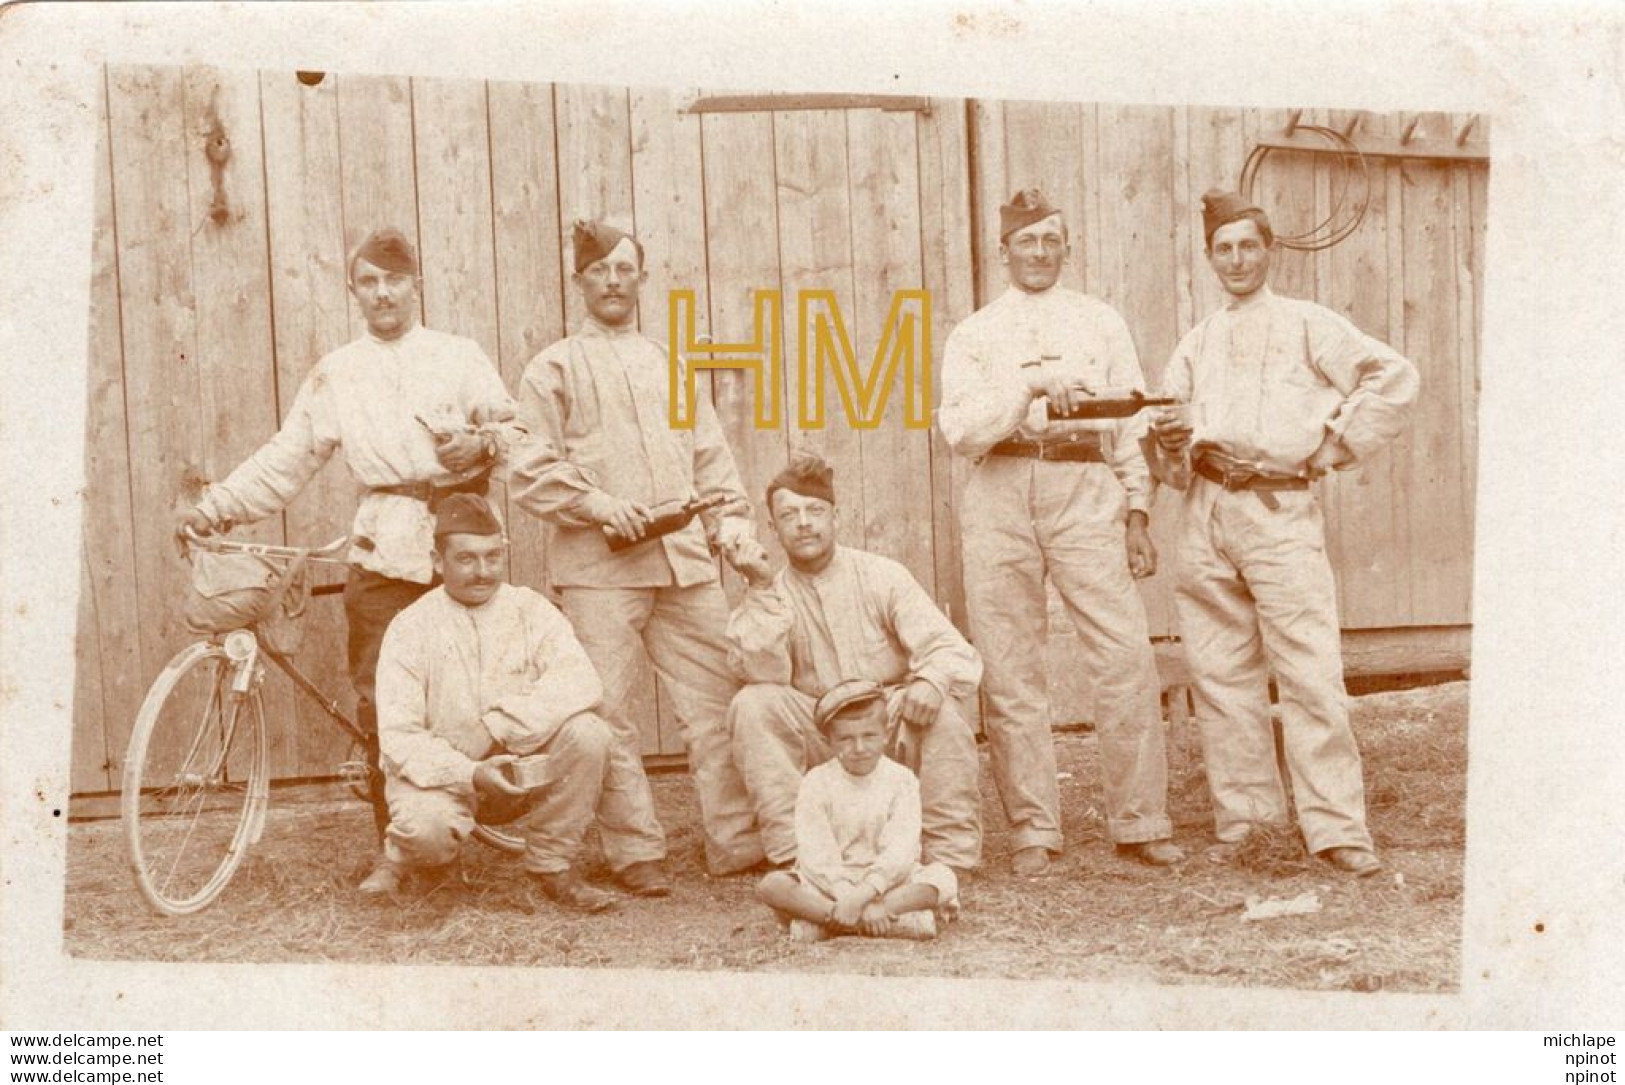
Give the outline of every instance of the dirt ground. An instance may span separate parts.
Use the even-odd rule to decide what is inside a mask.
[[[473,845],[464,860],[470,881],[421,890],[396,907],[366,903],[354,891],[372,858],[370,817],[358,801],[274,802],[264,837],[219,901],[199,915],[174,920],[151,912],[132,884],[117,821],[76,823],[70,832],[64,937],[67,953],[88,958],[193,961],[337,961],[680,968],[1251,985],[1330,990],[1449,992],[1459,984],[1468,684],[1455,683],[1355,698],[1354,721],[1365,757],[1371,829],[1388,870],[1360,882],[1304,856],[1295,836],[1275,835],[1227,867],[1205,862],[1201,851],[1212,839],[1209,805],[1194,733],[1170,736],[1170,801],[1177,839],[1193,858],[1175,871],[1157,871],[1117,858],[1104,838],[1096,742],[1088,733],[1057,736],[1068,852],[1043,879],[1021,880],[1009,873],[1006,825],[984,761],[983,782],[987,844],[983,868],[963,887],[964,913],[932,943],[842,938],[810,947],[791,943],[754,896],[752,878],[710,879],[701,872],[694,797],[685,775],[661,774],[653,784],[670,840],[677,891],[667,900],[629,900],[606,917],[567,916],[533,893],[516,861]],[[1287,900],[1309,893],[1320,906],[1316,913],[1244,922],[1247,899]],[[590,878],[606,873],[591,857],[583,865]]]

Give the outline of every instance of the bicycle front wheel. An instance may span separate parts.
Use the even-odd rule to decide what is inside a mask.
[[[148,692],[132,733],[123,775],[122,814],[130,860],[139,890],[156,910],[174,917],[197,912],[213,901],[225,887],[259,833],[268,799],[268,749],[260,695],[257,685],[240,694],[231,687],[241,665],[230,660],[221,646],[203,641],[180,651],[169,663]]]

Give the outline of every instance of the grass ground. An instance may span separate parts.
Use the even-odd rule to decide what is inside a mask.
[[[984,763],[983,779],[987,844],[983,869],[963,887],[964,914],[933,943],[843,938],[810,947],[789,943],[744,878],[712,880],[701,873],[695,802],[686,777],[671,773],[655,778],[656,800],[669,834],[677,885],[669,900],[627,901],[617,912],[593,918],[562,914],[532,892],[516,862],[474,846],[465,860],[473,885],[451,884],[410,895],[398,908],[365,903],[353,890],[373,858],[370,819],[358,801],[273,805],[265,836],[219,901],[199,915],[174,920],[153,914],[132,885],[117,821],[76,823],[69,834],[64,948],[88,958],[184,961],[344,961],[749,970],[1213,984],[1420,992],[1452,991],[1458,984],[1463,875],[1467,684],[1457,683],[1355,698],[1354,721],[1365,757],[1371,830],[1388,869],[1378,877],[1356,881],[1302,855],[1295,836],[1275,835],[1222,868],[1201,859],[1212,827],[1195,735],[1175,734],[1170,741],[1170,804],[1177,839],[1194,858],[1171,872],[1116,859],[1104,836],[1095,740],[1088,734],[1061,734],[1057,741],[1068,851],[1046,878],[1022,881],[1009,873],[1005,824]],[[1250,922],[1241,919],[1248,899],[1292,899],[1311,892],[1321,907],[1317,913]],[[588,859],[588,876],[605,873]]]

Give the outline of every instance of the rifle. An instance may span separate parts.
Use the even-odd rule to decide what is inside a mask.
[[[1148,397],[1136,388],[1127,397],[1090,398],[1075,404],[1070,412],[1062,413],[1053,405],[1048,406],[1048,417],[1053,421],[1101,420],[1127,418],[1146,408],[1173,406],[1179,402],[1176,398]]]
[[[629,539],[616,532],[607,524],[602,527],[610,551],[620,552],[654,539],[678,531],[685,527],[701,512],[726,504],[730,499],[727,494],[715,493],[706,496],[687,499],[672,499],[658,503],[650,509],[651,518],[641,539]]]

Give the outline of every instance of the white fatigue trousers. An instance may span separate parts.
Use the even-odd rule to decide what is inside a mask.
[[[1239,840],[1252,822],[1286,822],[1286,803],[1276,759],[1267,688],[1272,669],[1278,685],[1285,756],[1300,827],[1311,853],[1339,846],[1369,847],[1360,756],[1348,718],[1334,577],[1325,554],[1321,513],[1312,491],[1271,492],[1279,507],[1271,510],[1255,491],[1228,492],[1212,481],[1196,476],[1186,493],[1179,540],[1176,606],[1193,686],[1197,718],[1215,812],[1215,831],[1221,840]]]
[[[767,683],[746,684],[733,699],[728,716],[735,760],[754,799],[766,858],[780,864],[796,857],[795,808],[801,780],[807,770],[830,759],[832,751],[813,723],[815,699],[791,686]],[[979,762],[974,732],[959,701],[946,698],[933,725],[919,730],[918,767],[922,813],[922,849],[926,863],[938,863],[965,870],[977,867],[981,856]],[[904,686],[888,693],[889,717],[894,728]]]
[[[1172,834],[1166,810],[1166,759],[1159,686],[1143,603],[1128,568],[1125,541],[1126,505],[1121,484],[1106,464],[1044,461],[1021,457],[988,456],[973,469],[961,508],[965,550],[967,606],[973,640],[984,661],[985,718],[995,782],[1012,829],[1014,847],[1062,848],[1061,812],[1047,693],[1045,575],[1055,584],[1077,632],[1084,666],[1092,678],[1109,837],[1118,844],[1165,839]]]
[[[663,858],[667,848],[642,763],[640,731],[628,708],[638,660],[646,651],[656,673],[661,696],[670,703],[684,739],[690,775],[699,800],[708,870],[716,876],[754,867],[763,857],[752,804],[732,757],[725,715],[738,684],[730,671],[724,633],[730,612],[720,583],[712,582],[688,587],[634,588],[562,587],[562,610],[604,684],[603,714],[617,735],[599,811],[600,837],[607,862],[617,872],[632,863]]]
[[[541,751],[549,754],[537,804],[517,823],[526,841],[524,868],[535,873],[558,873],[570,868],[595,811],[614,738],[607,724],[595,714],[583,713],[566,720]],[[391,820],[385,836],[385,853],[388,860],[407,866],[440,866],[455,860],[475,824],[475,797],[471,789],[420,788],[391,773],[384,784]]]

